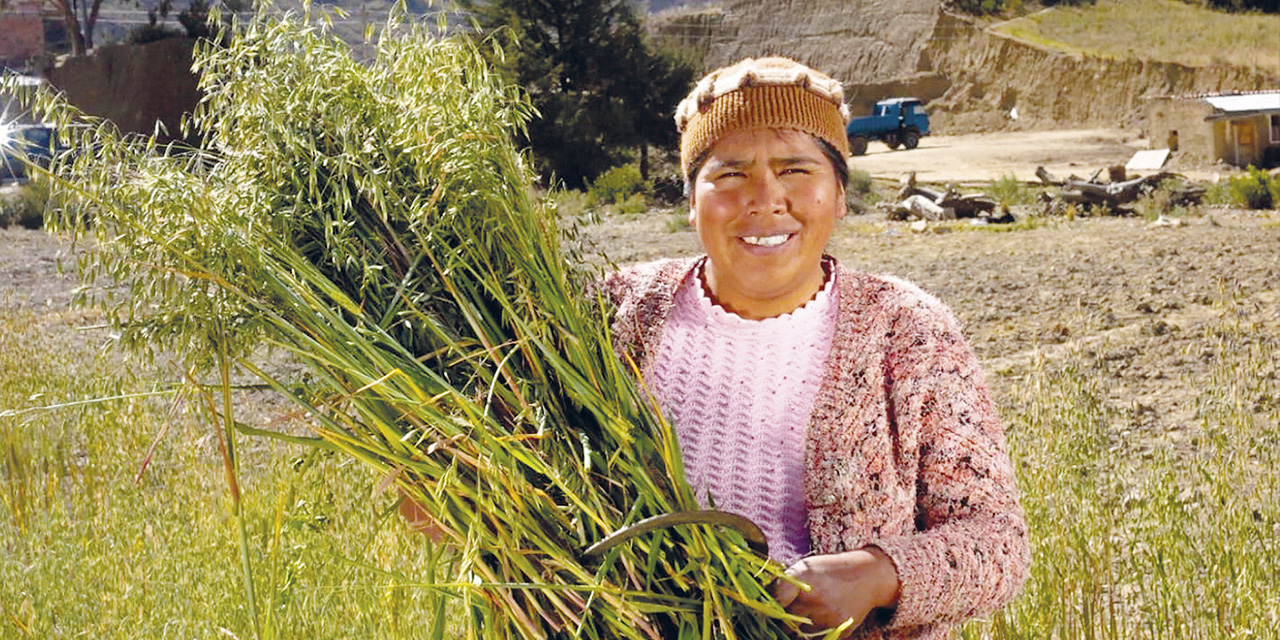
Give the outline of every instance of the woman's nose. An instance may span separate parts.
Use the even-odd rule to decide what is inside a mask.
[[[764,172],[754,176],[752,188],[752,212],[767,213],[778,213],[786,210],[786,197],[785,186],[777,176],[771,172]]]

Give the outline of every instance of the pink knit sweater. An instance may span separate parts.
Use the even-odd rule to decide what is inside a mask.
[[[901,585],[899,605],[889,619],[868,621],[853,637],[890,640],[947,638],[951,624],[992,611],[1016,595],[1026,577],[1029,560],[1027,533],[1003,434],[979,366],[951,314],[937,300],[902,280],[851,271],[837,265],[836,292],[838,315],[832,345],[806,434],[804,490],[812,552],[826,554],[876,545],[894,561]],[[619,352],[636,359],[646,376],[659,348],[679,285],[697,261],[685,259],[649,263],[610,275],[603,283],[618,306],[612,332]]]
[[[836,308],[832,293],[833,279],[810,302],[788,314],[762,320],[746,320],[714,304],[704,292],[697,270],[686,277],[677,291],[656,358],[645,374],[646,384],[677,431],[688,481],[703,505],[747,516],[767,535],[771,557],[787,566],[810,551],[804,493],[805,436],[835,328]]]

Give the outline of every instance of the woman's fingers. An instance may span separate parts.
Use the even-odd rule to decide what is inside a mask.
[[[797,598],[802,592],[800,587],[788,581],[779,579],[774,582],[771,588],[771,592],[775,598],[784,608],[788,608]]]

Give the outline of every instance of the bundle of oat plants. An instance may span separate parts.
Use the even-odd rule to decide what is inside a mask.
[[[236,421],[229,379],[244,369],[309,409],[316,438],[282,437],[339,450],[361,460],[436,517],[443,561],[420,593],[438,613],[433,637],[446,637],[446,626],[467,638],[766,638],[792,635],[801,621],[785,613],[767,593],[780,571],[733,529],[703,524],[660,527],[592,557],[584,551],[610,534],[652,517],[698,509],[683,476],[677,439],[637,380],[633,364],[616,358],[608,331],[609,305],[589,287],[597,276],[564,242],[554,214],[531,196],[532,175],[512,138],[533,115],[524,98],[489,68],[481,44],[393,16],[370,42],[374,59],[362,62],[313,15],[262,17],[231,25],[222,45],[201,44],[194,62],[205,97],[188,124],[194,149],[123,137],[46,96],[39,106],[51,118],[89,122],[75,153],[62,158],[50,176],[67,204],[50,219],[54,230],[92,243],[80,270],[90,283],[108,284],[107,308],[123,344],[146,352],[178,354],[194,384],[212,372],[222,394],[212,413],[225,426],[224,455],[235,492],[234,438],[271,434]],[[264,348],[302,364],[304,375],[290,378],[260,364]],[[253,609],[251,574],[245,588]]]

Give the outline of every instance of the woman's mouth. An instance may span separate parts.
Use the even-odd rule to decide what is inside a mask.
[[[744,236],[741,238],[744,243],[754,246],[765,247],[774,247],[782,245],[795,234],[776,234],[778,235],[760,236]]]

